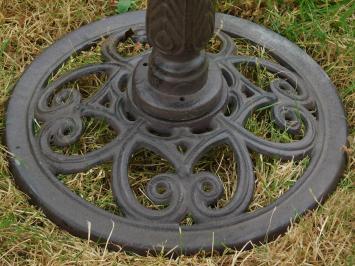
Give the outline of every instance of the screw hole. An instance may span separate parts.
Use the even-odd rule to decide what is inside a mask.
[[[147,67],[148,65],[148,63],[146,61],[144,64],[143,62],[143,66]]]
[[[180,97],[180,101],[183,102],[185,101],[185,97]]]

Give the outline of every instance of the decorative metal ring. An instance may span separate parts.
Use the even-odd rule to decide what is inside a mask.
[[[226,247],[239,248],[248,243],[261,243],[285,231],[290,222],[300,214],[315,207],[336,187],[345,165],[345,155],[342,148],[346,144],[347,128],[343,108],[334,87],[327,76],[316,63],[299,48],[279,35],[257,25],[239,18],[218,14],[216,22],[219,37],[223,43],[221,53],[208,56],[219,66],[229,87],[229,98],[233,108],[228,115],[221,113],[214,118],[212,128],[202,132],[192,132],[187,128],[176,128],[167,135],[152,131],[144,119],[125,112],[124,105],[127,96],[120,89],[120,84],[128,83],[135,65],[141,57],[124,58],[117,53],[115,47],[127,31],[137,32],[136,39],[145,39],[143,29],[145,12],[136,12],[109,18],[87,25],[68,35],[43,52],[26,71],[16,85],[8,106],[6,129],[6,141],[11,155],[11,168],[17,183],[55,223],[77,236],[87,238],[89,234],[95,240],[121,246],[125,249],[141,253],[151,250],[162,250],[190,254],[203,250],[222,250]],[[253,197],[255,180],[252,161],[249,155],[251,151],[284,159],[298,160],[308,156],[312,159],[307,169],[295,185],[275,202],[264,208],[249,213],[248,207]],[[117,203],[122,209],[122,216],[113,214],[91,204],[75,194],[58,180],[57,175],[85,171],[101,163],[113,161],[112,191]],[[128,163],[132,154],[140,148],[147,148],[167,159],[175,169],[175,173],[163,173],[153,178],[147,186],[147,195],[154,203],[165,205],[162,209],[152,210],[145,207],[136,199],[128,181]],[[222,193],[223,188],[220,180],[212,173],[193,173],[193,166],[206,151],[218,144],[227,144],[232,148],[238,163],[238,185],[234,196],[226,206],[218,209],[214,205]],[[83,133],[83,117],[93,117],[105,120],[118,135],[112,142],[101,148],[83,155],[69,155],[57,153],[52,146],[64,147],[75,143]],[[245,129],[245,123],[255,110],[270,105],[276,125],[293,136],[304,130],[304,135],[300,140],[290,143],[276,143],[259,137]],[[103,38],[108,38],[101,48],[105,63],[77,69],[49,84],[48,80],[72,55],[90,47]],[[86,99],[76,90],[65,85],[81,77],[94,73],[104,73],[108,80],[96,94]],[[275,76],[269,90],[261,90],[234,67],[241,64],[262,66]],[[273,55],[277,63],[254,57],[236,56],[233,51],[235,37],[243,38],[263,47]],[[187,215],[191,215],[196,223],[191,226],[183,226],[179,223]],[[33,129],[33,123],[36,119],[44,125],[36,135]],[[179,152],[176,147],[183,142],[186,152]],[[311,111],[316,110],[315,116]]]

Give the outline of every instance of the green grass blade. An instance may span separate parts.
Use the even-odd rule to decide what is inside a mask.
[[[120,14],[128,12],[129,9],[134,2],[134,0],[120,0],[117,5],[117,13]]]

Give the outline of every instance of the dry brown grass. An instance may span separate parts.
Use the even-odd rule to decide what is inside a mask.
[[[174,259],[161,256],[150,256],[144,257],[122,252],[108,252],[94,243],[76,238],[61,230],[51,222],[35,207],[29,204],[26,196],[16,189],[8,169],[5,146],[0,148],[0,265],[202,265],[355,265],[353,228],[355,195],[353,191],[355,175],[355,160],[354,156],[355,142],[355,125],[354,52],[351,46],[354,36],[340,23],[342,14],[353,5],[355,1],[328,1],[329,6],[340,5],[334,15],[330,17],[315,10],[309,10],[297,1],[288,0],[276,5],[276,1],[244,1],[224,0],[218,2],[220,11],[248,18],[266,25],[282,33],[305,49],[323,66],[338,88],[347,112],[350,129],[350,147],[346,149],[349,155],[349,161],[346,172],[337,190],[324,205],[302,217],[298,223],[291,226],[286,234],[274,242],[246,251],[237,251],[229,250],[220,256],[211,256],[202,253],[192,257],[182,256]],[[4,133],[5,104],[14,83],[24,69],[41,51],[67,32],[92,21],[115,13],[115,1],[95,0],[63,0],[55,1],[33,0],[14,1],[10,0],[0,0],[0,135]],[[280,162],[274,159],[256,156],[252,157],[256,165],[255,171],[258,179],[257,195],[250,209],[259,208],[273,201],[298,179],[307,163],[307,158],[300,162]],[[73,175],[60,177],[63,182],[84,198],[114,213],[119,213],[119,209],[113,204],[108,181],[110,175],[109,164],[86,172]],[[234,154],[222,147],[212,151],[213,155],[202,159],[196,168],[200,170],[209,170],[216,173],[225,183],[225,197],[219,204],[223,205],[233,194],[236,178]],[[151,172],[164,171],[170,167],[160,158],[148,157],[143,152],[137,154],[131,163],[130,181],[143,204],[153,207],[141,192],[143,181],[149,179]],[[99,59],[97,50],[72,60],[60,70],[62,74],[69,69]],[[133,53],[140,52],[142,47],[127,43],[118,49]],[[89,131],[83,143],[97,142],[96,136]],[[310,1],[315,2],[320,10],[328,2]],[[137,7],[142,8],[146,5],[144,1],[137,1]],[[72,149],[87,151],[92,145]],[[267,137],[267,131],[261,130],[257,134]],[[283,136],[282,132],[276,132],[276,138]],[[212,50],[219,44],[212,41]],[[104,128],[93,124],[91,129]],[[347,20],[347,24],[353,23],[353,17]],[[254,50],[259,55],[264,51]],[[256,123],[251,122],[251,127],[255,127]]]

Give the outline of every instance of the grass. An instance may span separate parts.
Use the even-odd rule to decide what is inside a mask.
[[[0,265],[77,265],[246,265],[355,265],[353,227],[355,198],[354,193],[355,106],[354,39],[354,0],[293,0],[275,1],[249,0],[245,1],[225,0],[218,2],[218,8],[221,12],[243,17],[268,27],[295,42],[309,53],[326,71],[338,89],[346,110],[350,130],[349,147],[345,149],[349,154],[349,162],[345,174],[336,191],[324,205],[300,218],[299,223],[291,225],[287,234],[271,243],[246,251],[229,250],[220,256],[211,256],[202,253],[192,257],[183,256],[173,259],[162,257],[143,257],[121,252],[108,252],[94,243],[76,238],[62,231],[45,217],[42,212],[28,203],[28,198],[15,187],[6,160],[6,148],[0,145]],[[27,65],[44,49],[64,34],[92,21],[115,13],[117,1],[100,0],[18,1],[0,0],[0,135],[5,133],[5,105],[14,84]],[[250,207],[251,211],[267,205],[284,193],[302,174],[309,162],[309,157],[299,162],[290,161],[282,162],[273,158],[252,154],[257,180],[255,198]],[[110,174],[110,163],[82,173],[59,176],[59,179],[79,195],[113,213],[121,213],[112,200],[109,182]],[[217,204],[222,207],[233,194],[238,183],[235,159],[229,147],[219,145],[201,159],[195,167],[195,171],[212,171],[224,182],[225,195]],[[155,173],[171,171],[171,166],[162,158],[148,150],[141,150],[134,155],[130,163],[130,183],[141,202],[148,207],[157,208],[144,194],[144,186]],[[267,109],[255,113],[247,123],[246,127],[261,137],[275,141],[292,142],[295,138],[275,127]],[[88,119],[86,132],[79,143],[63,152],[84,153],[88,151],[106,143],[105,134],[115,137],[105,123]],[[53,77],[53,81],[68,70],[87,64],[101,61],[99,47],[72,58]],[[268,57],[265,51],[242,40],[237,40],[238,53]],[[117,48],[122,55],[129,56],[140,52],[149,47],[135,44],[131,39]],[[269,74],[258,68],[255,73],[248,72],[261,87],[268,83]],[[88,80],[91,85],[85,89],[88,96],[101,82],[95,77]],[[217,52],[220,45],[217,39],[210,41],[209,52]],[[145,1],[138,0],[132,9],[145,8]],[[189,225],[194,222],[188,217],[182,223]]]

